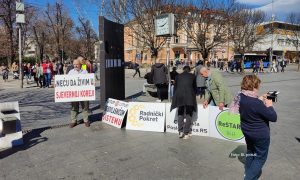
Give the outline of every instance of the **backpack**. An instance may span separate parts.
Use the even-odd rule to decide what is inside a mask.
[[[149,73],[146,73],[144,77],[147,81],[148,84],[153,84],[153,74],[151,72],[147,72]]]

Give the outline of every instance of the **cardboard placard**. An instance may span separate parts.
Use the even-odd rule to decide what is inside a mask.
[[[126,102],[110,98],[107,101],[105,109],[105,113],[102,117],[102,122],[113,126],[119,128],[121,128],[125,116],[128,109],[129,104]]]
[[[126,129],[133,130],[147,131],[160,132],[164,132],[165,118],[165,114],[166,110],[165,109],[165,103],[158,103],[138,102],[129,102],[129,105],[127,117]]]
[[[207,109],[203,109],[203,107],[202,105],[198,105],[197,110],[197,112],[194,112],[193,115],[192,119],[193,123],[191,131],[192,135],[203,136],[209,136],[209,110]],[[166,106],[166,132],[174,133],[178,133],[178,120],[177,109],[178,108],[174,109],[170,112],[171,103],[167,103]]]
[[[84,101],[96,100],[95,85],[95,77],[93,73],[89,74],[68,75],[56,75],[55,78],[55,102],[67,102]]]
[[[240,115],[236,114],[229,113],[228,109],[223,110],[223,111],[219,110],[218,106],[210,106],[209,114],[210,124],[210,136],[216,138],[231,141],[243,143],[245,143],[245,139],[243,134],[241,130],[240,119]]]

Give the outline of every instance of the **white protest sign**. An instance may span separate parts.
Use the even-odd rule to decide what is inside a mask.
[[[68,75],[56,75],[55,78],[55,102],[67,102],[82,101],[86,101],[95,100],[95,79],[94,74],[89,74]]]
[[[207,109],[203,109],[203,105],[198,105],[198,107],[197,112],[194,112],[193,115],[192,119],[193,123],[192,128],[192,133],[193,135],[202,136],[209,136],[209,110]],[[171,103],[167,103],[166,106],[166,132],[174,133],[178,133],[178,120],[177,109],[174,109],[170,112]]]
[[[210,106],[209,108],[210,132],[210,136],[213,137],[225,140],[243,143],[245,143],[244,135],[243,134],[241,130],[240,119],[240,115],[229,113],[228,108],[223,111],[219,110],[220,109],[216,106]]]
[[[102,122],[113,126],[119,128],[121,128],[126,113],[128,109],[129,104],[126,102],[110,98],[107,101],[105,109],[105,113],[102,117]]]
[[[164,132],[165,118],[165,103],[156,103],[136,102],[129,102],[129,105],[127,117],[126,129],[132,130],[149,131],[160,132]]]

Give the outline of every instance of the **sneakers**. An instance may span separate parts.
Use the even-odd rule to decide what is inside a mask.
[[[155,101],[157,102],[161,102],[161,100],[159,99],[157,100]]]
[[[190,138],[190,136],[188,135],[184,135],[183,139],[186,140]]]
[[[179,138],[183,138],[184,137],[184,133],[183,132],[179,132]]]

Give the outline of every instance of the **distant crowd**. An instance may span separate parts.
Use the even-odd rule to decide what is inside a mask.
[[[59,75],[68,74],[69,71],[73,69],[73,63],[69,61],[64,63],[60,60],[57,59],[52,61],[48,58],[46,58],[41,61],[43,62],[33,64],[29,63],[23,63],[21,67],[22,76],[24,80],[25,80],[28,85],[31,81],[32,82],[36,83],[37,87],[43,88],[47,88],[52,87],[52,86],[51,82],[55,75]],[[18,62],[13,62],[10,69],[9,68],[8,66],[3,63],[1,64],[0,71],[2,74],[4,82],[8,81],[10,73],[12,75],[12,79],[20,79],[20,67]],[[80,56],[82,67],[83,69],[88,71],[90,73],[95,73],[97,81],[98,79],[97,73],[99,68],[98,67],[97,63],[91,63],[91,61],[87,60],[87,59]]]

